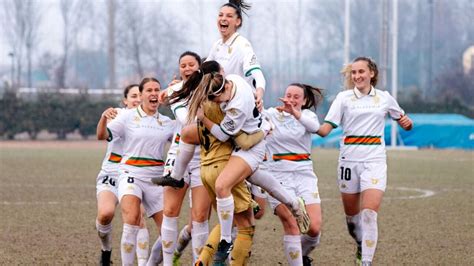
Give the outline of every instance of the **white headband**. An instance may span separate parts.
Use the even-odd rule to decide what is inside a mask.
[[[221,87],[216,91],[211,94],[214,96],[218,96],[224,87],[226,79],[225,81],[225,78],[223,78],[223,81]]]

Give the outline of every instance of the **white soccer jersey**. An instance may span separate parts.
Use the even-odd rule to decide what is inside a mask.
[[[109,175],[118,176],[118,172],[119,164],[122,158],[122,154],[123,150],[122,145],[123,145],[123,141],[119,136],[107,142],[107,148],[105,156],[102,163],[101,170],[101,174],[105,175]],[[118,114],[127,109],[122,108],[115,108]]]
[[[259,130],[261,122],[261,116],[256,108],[254,95],[250,86],[243,78],[237,75],[228,75],[224,78],[233,82],[233,94],[231,98],[228,102],[221,104],[221,108],[225,114],[225,116],[220,125],[221,130],[226,134],[230,136],[234,136],[241,130],[249,134],[251,134]]]
[[[384,137],[385,117],[388,113],[392,119],[398,119],[405,114],[394,98],[386,91],[379,90],[372,87],[369,95],[362,95],[358,89],[348,90],[339,93],[336,97],[331,106],[324,121],[329,123],[335,128],[340,125],[343,129],[343,135],[340,144],[340,155],[339,159],[342,161],[374,161],[386,159]]]
[[[133,109],[125,110],[111,122],[107,126],[111,141],[116,137],[123,138],[123,157],[120,166],[120,171],[128,174],[129,176],[143,179],[162,176],[163,170],[163,152],[167,141],[172,139],[176,123],[168,117],[161,115],[157,112],[152,116],[147,115],[140,106]]]
[[[310,132],[291,114],[284,112],[280,112],[274,108],[270,108],[264,111],[264,116],[270,119],[270,120],[275,126],[271,133],[266,138],[267,143],[268,159],[267,166],[271,169],[276,169],[279,171],[295,171],[313,169],[311,154],[311,146],[312,140],[311,135],[316,132]],[[319,128],[319,122],[316,114],[310,110],[305,109],[301,111],[301,115],[316,120]]]
[[[168,157],[172,156],[176,157],[178,149],[180,138],[180,133],[182,128],[187,124],[188,114],[188,106],[185,106],[185,102],[186,101],[182,100],[169,105],[177,121],[176,126],[176,131],[172,142],[168,152]],[[194,163],[200,164],[200,146],[196,145],[195,151],[192,159],[190,164],[196,164]],[[168,97],[175,91],[181,90],[183,85],[183,81],[179,82],[168,88]]]
[[[236,32],[224,43],[222,39],[220,39],[213,44],[206,61],[215,60],[220,64],[226,74],[235,74],[245,78],[248,84],[252,84],[253,80],[251,76],[251,72],[256,69],[261,69],[260,65],[249,41],[238,33]]]

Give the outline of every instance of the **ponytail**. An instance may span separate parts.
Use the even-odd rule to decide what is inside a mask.
[[[304,105],[303,104],[302,109],[309,109],[313,106],[316,111],[317,106],[322,102],[323,98],[322,89],[305,84],[299,83],[293,83],[288,86],[296,86],[302,88],[304,92],[304,98],[306,101]]]

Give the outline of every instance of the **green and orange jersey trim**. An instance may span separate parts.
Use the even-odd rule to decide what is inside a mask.
[[[381,136],[356,136],[350,135],[352,136],[346,136],[344,139],[344,145],[381,145]]]
[[[291,153],[283,153],[279,154],[273,154],[272,159],[275,161],[285,160],[292,161],[310,161],[311,159],[310,154],[308,153],[303,154]]]
[[[112,152],[109,157],[108,160],[109,162],[116,163],[120,163],[122,158],[122,155],[117,154]]]
[[[180,135],[181,134],[177,133],[175,138],[174,141],[176,144],[179,144],[180,140]]]
[[[147,167],[162,166],[164,165],[164,161],[156,159],[139,157],[130,157],[125,163],[125,164],[138,167]]]

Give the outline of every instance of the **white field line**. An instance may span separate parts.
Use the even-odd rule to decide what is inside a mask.
[[[31,202],[21,201],[1,201],[0,205],[12,206],[27,205],[80,205],[95,204],[97,201],[48,201],[44,202],[38,201]],[[384,200],[408,200],[424,198],[434,196],[437,192],[430,190],[417,188],[397,187],[390,187],[389,190],[411,191],[416,193],[416,195],[401,196],[389,197],[384,197]],[[62,188],[66,187],[77,188],[78,185],[44,185],[43,187],[48,188]],[[331,201],[340,201],[340,198],[322,198],[321,200],[326,202]],[[25,185],[15,184],[11,184],[7,187],[16,186],[21,187],[25,187]],[[83,187],[94,187],[87,185],[79,185]],[[31,185],[31,187],[39,187],[36,185]],[[445,188],[443,191],[447,191]]]

